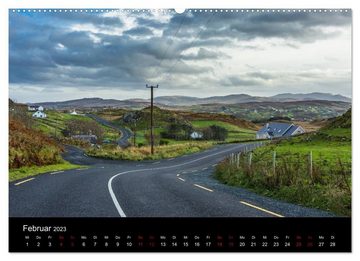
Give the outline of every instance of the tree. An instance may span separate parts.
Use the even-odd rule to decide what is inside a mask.
[[[216,140],[225,141],[228,136],[228,130],[220,126],[215,125],[211,125],[203,130],[203,138],[206,140]]]
[[[166,130],[161,133],[161,136],[164,138],[169,138],[179,140],[189,139],[190,133],[191,133],[193,129],[191,125],[174,121],[173,123],[168,124]]]

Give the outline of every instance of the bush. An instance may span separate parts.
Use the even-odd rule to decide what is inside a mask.
[[[208,140],[214,140],[225,141],[228,135],[228,131],[227,129],[220,126],[215,125],[211,125],[203,130],[203,139]]]
[[[167,140],[161,139],[160,141],[160,145],[168,145],[169,143],[169,141]]]

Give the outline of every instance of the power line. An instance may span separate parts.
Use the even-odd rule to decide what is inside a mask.
[[[197,35],[192,41],[190,44],[190,47],[187,49],[191,49],[193,46],[195,42],[205,30],[212,19],[214,17],[215,13],[212,13],[212,14],[206,22],[205,25],[205,27],[200,30]],[[177,65],[181,58],[181,53],[185,50],[182,50],[179,54],[179,56],[170,68],[170,71],[169,69],[167,73],[166,71],[167,76],[165,77],[169,77],[171,72],[172,72],[176,65]],[[167,78],[163,78],[164,82]]]
[[[172,38],[176,37],[180,30],[182,26],[186,16],[186,12],[185,11],[179,26],[176,32],[172,37]],[[160,68],[165,57],[165,53],[166,55],[169,49],[172,44],[168,45],[167,46],[167,47],[162,56],[161,54],[161,58],[162,57],[158,66],[158,68]]]

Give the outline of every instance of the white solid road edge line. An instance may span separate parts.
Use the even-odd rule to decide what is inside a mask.
[[[32,180],[36,178],[30,178],[25,180],[24,180],[14,184],[16,186],[17,186],[24,183]]]
[[[65,171],[58,171],[50,173],[52,175],[60,173],[63,173]]]
[[[212,192],[214,191],[210,189],[197,184],[192,184],[195,186],[208,191],[211,192]]]
[[[177,165],[168,166],[153,168],[141,169],[135,170],[131,170],[123,172],[118,173],[111,177],[108,182],[108,189],[111,197],[116,208],[118,212],[121,217],[126,217],[126,215],[120,205],[113,191],[112,186],[112,181],[117,177],[121,175],[129,173],[145,171],[156,170],[169,169],[186,165],[214,156],[220,154],[237,149],[239,148],[237,147],[244,147],[244,143],[242,145],[226,150],[204,156],[193,160],[182,163],[176,164]]]
[[[240,203],[241,203],[248,206],[259,210],[275,216],[278,217],[285,217],[281,215],[271,211],[265,209],[251,204],[244,201],[240,201]]]

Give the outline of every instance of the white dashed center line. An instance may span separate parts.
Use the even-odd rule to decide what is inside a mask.
[[[24,180],[14,184],[16,186],[17,186],[24,183],[35,179],[36,178],[31,178]]]
[[[214,191],[210,189],[197,184],[192,184],[195,186],[202,189],[203,189],[207,191],[212,192]]]
[[[256,209],[264,212],[275,216],[278,217],[285,217],[281,215],[271,211],[265,209],[251,204],[244,201],[241,201],[239,202],[245,205]]]

